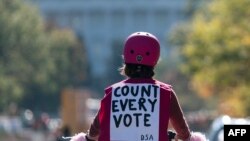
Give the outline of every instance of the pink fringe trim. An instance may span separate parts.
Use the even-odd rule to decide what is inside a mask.
[[[80,133],[72,137],[73,138],[69,141],[86,141],[86,134],[84,133]]]
[[[208,141],[205,136],[205,135],[199,132],[193,132],[192,131],[191,136],[189,141]]]

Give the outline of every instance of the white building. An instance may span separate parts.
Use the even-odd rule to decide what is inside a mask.
[[[166,41],[168,33],[176,23],[184,19],[184,11],[186,3],[186,0],[32,0],[37,4],[46,20],[51,20],[64,27],[71,27],[83,41],[87,50],[88,58],[91,64],[92,73],[96,75],[96,77],[103,75],[106,70],[107,62],[106,60],[111,56],[112,51],[111,47],[115,40],[123,42],[126,37],[131,33],[137,31],[147,31],[156,35],[159,39],[163,47],[168,46]],[[117,46],[118,48],[123,46]]]

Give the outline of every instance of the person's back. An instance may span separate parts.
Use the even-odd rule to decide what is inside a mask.
[[[150,140],[154,141],[163,140],[167,140],[166,130],[168,126],[169,117],[169,113],[170,99],[172,94],[172,90],[170,86],[155,80],[151,79],[135,78],[131,78],[115,84],[106,89],[106,95],[102,102],[100,113],[104,119],[100,118],[100,127],[104,127],[103,132],[100,133],[99,141],[100,140],[104,141],[108,138],[113,141],[120,140],[126,141],[137,140]],[[104,126],[108,123],[111,127]],[[111,137],[107,137],[108,134]]]

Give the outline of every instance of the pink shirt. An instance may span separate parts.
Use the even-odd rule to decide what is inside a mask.
[[[105,89],[105,96],[101,101],[101,105],[99,111],[96,116],[92,124],[88,133],[88,138],[103,141],[168,141],[167,131],[169,122],[170,120],[178,135],[182,139],[186,139],[190,136],[190,132],[175,94],[171,86],[169,85],[153,79],[137,79],[128,79],[114,84],[110,86]]]

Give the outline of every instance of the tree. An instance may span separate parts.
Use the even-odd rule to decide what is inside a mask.
[[[249,96],[250,86],[250,73],[249,69],[250,65],[250,27],[248,23],[250,22],[249,15],[250,17],[250,1],[246,0],[225,0],[215,1],[215,0],[210,3],[202,7],[202,9],[198,10],[190,23],[178,29],[173,35],[174,43],[179,46],[183,56],[183,63],[182,68],[183,72],[190,77],[192,86],[197,93],[204,98],[210,98],[219,99],[218,101],[224,113],[237,116],[250,116],[250,105],[249,107],[250,100]]]
[[[41,56],[45,52],[41,48],[41,44],[42,36],[38,34],[42,29],[41,23],[39,18],[32,16],[34,15],[27,6],[21,5],[21,3],[17,1],[9,0],[11,1],[4,0],[0,0],[0,24],[1,28],[0,35],[0,55],[1,53],[0,60],[1,71],[0,73],[1,77],[0,82],[0,88],[1,98],[0,102],[2,106],[6,105],[12,101],[16,101],[20,100],[24,93],[24,83],[28,82],[31,77],[27,77],[33,70],[37,69],[37,62],[43,62]],[[31,59],[35,57],[32,55],[37,55],[35,59]],[[30,29],[33,32],[29,32]],[[40,51],[40,54],[36,53]]]
[[[48,72],[42,77],[46,77],[43,80],[41,79],[33,83],[28,83],[27,86],[29,92],[23,97],[22,106],[27,107],[32,107],[38,110],[44,109],[51,111],[56,111],[60,103],[60,94],[63,89],[68,88],[72,88],[76,89],[78,88],[82,88],[86,85],[87,75],[87,68],[85,52],[82,44],[78,41],[74,35],[71,30],[65,29],[58,29],[53,27],[49,29],[49,35],[47,35],[47,42],[49,45],[48,54],[42,57],[47,58],[47,62],[45,67],[43,71],[44,71]],[[36,105],[31,101],[36,101]],[[46,71],[46,68],[50,70]]]
[[[10,102],[15,102],[26,108],[45,110],[55,110],[58,108],[60,91],[65,87],[83,87],[86,76],[86,65],[83,47],[75,36],[73,32],[69,30],[52,27],[47,26],[43,21],[39,13],[36,9],[20,0],[0,0],[0,69],[0,93],[1,97],[0,102],[0,110],[3,110]]]
[[[174,89],[178,97],[183,108],[184,112],[202,110],[200,109],[205,107],[204,101],[193,91],[188,83],[189,79],[186,75],[182,73],[179,67],[182,62],[181,56],[179,48],[175,48],[175,44],[173,44],[172,34],[177,32],[170,32],[167,38],[166,39],[167,48],[163,48],[161,54],[160,60],[157,65],[155,69],[156,73],[155,77],[161,81],[168,83],[173,86]],[[201,5],[206,1],[204,0],[188,0],[185,5],[185,6],[183,10],[182,20],[186,20],[190,19],[196,10]],[[183,26],[179,27],[178,25],[178,30],[179,30],[178,34],[183,35],[183,34],[180,29]],[[174,38],[178,38],[178,42],[181,42],[180,38],[176,37]],[[176,27],[172,29],[176,30]],[[196,101],[195,103],[192,101]]]

